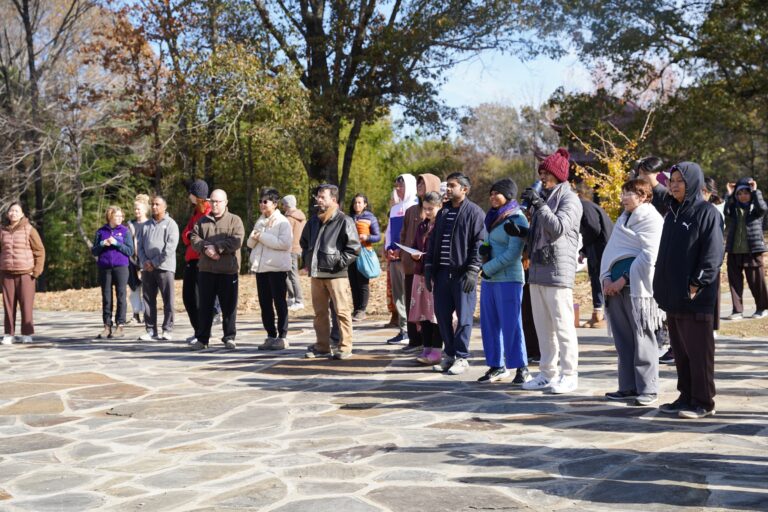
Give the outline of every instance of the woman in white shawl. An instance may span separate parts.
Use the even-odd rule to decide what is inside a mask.
[[[643,178],[628,180],[623,186],[621,200],[624,211],[619,217],[603,254],[600,273],[606,302],[606,313],[618,355],[619,391],[606,393],[606,398],[610,400],[631,400],[634,406],[647,406],[657,402],[658,384],[658,351],[654,333],[661,325],[664,315],[654,300],[652,287],[654,267],[663,227],[663,219],[651,203],[653,196],[651,184]]]

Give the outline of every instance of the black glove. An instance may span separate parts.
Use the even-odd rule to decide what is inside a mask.
[[[489,276],[483,271],[485,270],[481,270],[480,275],[481,278],[485,280],[489,279]]]
[[[433,289],[432,265],[427,263],[424,268],[424,272],[425,286],[428,292],[432,293]]]
[[[462,289],[464,293],[470,293],[476,289],[477,282],[479,270],[475,269],[468,269],[462,278]]]
[[[529,228],[524,226],[519,225],[515,223],[513,219],[508,219],[503,226],[505,231],[509,236],[514,237],[519,237],[523,238],[527,237],[529,232]]]
[[[479,246],[478,252],[480,256],[485,257],[490,257],[491,253],[491,246],[488,244],[484,243]]]
[[[540,195],[532,188],[528,187],[523,193],[521,197],[521,201],[525,204],[529,204],[529,209],[537,209],[542,206],[544,202]]]

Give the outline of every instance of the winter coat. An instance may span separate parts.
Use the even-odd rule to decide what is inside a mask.
[[[670,209],[665,217],[653,280],[653,295],[660,308],[669,313],[697,313],[712,314],[715,310],[720,272],[724,254],[721,216],[715,206],[703,199],[700,193],[704,183],[703,173],[697,163],[683,162],[675,167],[680,170],[686,186],[686,193],[682,205],[670,195]],[[689,294],[689,285],[695,285],[700,289],[692,300]]]
[[[381,239],[381,235],[378,221],[374,215],[369,211],[366,210],[359,214],[354,216],[353,218],[359,235],[367,234],[368,238],[365,242],[361,242],[362,246],[367,249],[371,249],[373,244],[379,242]]]
[[[486,240],[490,244],[491,259],[482,265],[482,270],[485,275],[484,282],[510,282],[525,283],[522,262],[522,254],[526,239],[515,236],[509,236],[504,229],[504,222],[499,222],[492,228]],[[522,213],[518,213],[509,217],[518,225],[528,227],[528,221]]]
[[[123,225],[119,225],[112,228],[108,223],[97,230],[95,237],[93,246],[91,250],[92,254],[98,258],[97,265],[102,268],[127,267],[134,252],[134,244],[132,235],[128,227]],[[102,243],[111,237],[115,239],[117,243],[107,246]]]
[[[152,218],[144,223],[138,237],[139,262],[142,269],[146,261],[150,261],[154,269],[175,272],[176,268],[176,250],[179,240],[179,227],[167,212],[159,222]]]
[[[188,222],[181,235],[182,241],[186,247],[185,254],[185,261],[187,262],[199,260],[200,254],[193,248],[189,237],[192,230],[199,220],[211,212],[211,207],[210,203],[206,201],[204,204],[204,210],[200,211],[196,206],[194,213]]]
[[[190,238],[193,246],[200,255],[198,271],[216,274],[239,274],[241,262],[240,250],[245,236],[243,223],[240,217],[227,210],[217,219],[211,213],[200,219],[193,229]],[[203,252],[208,245],[213,245],[220,256],[219,260],[213,260]]]
[[[764,238],[762,226],[763,222],[763,218],[768,210],[768,206],[764,200],[760,190],[751,191],[751,201],[746,209],[745,222],[746,220],[747,242],[749,253],[753,254],[766,252],[766,248]],[[732,253],[734,244],[734,237],[736,233],[739,207],[735,192],[733,195],[726,196],[724,210],[727,231],[726,252]],[[736,187],[745,185],[749,186],[747,179],[743,178],[736,182]]]
[[[250,271],[254,273],[277,272],[287,272],[291,270],[292,261],[290,250],[293,244],[293,238],[291,226],[287,218],[276,209],[270,217],[261,216],[257,219],[252,232],[247,241],[247,246],[251,249],[250,258]],[[256,232],[261,234],[256,242],[253,237]]]
[[[291,208],[286,210],[285,214],[284,214],[290,224],[292,231],[292,241],[291,254],[300,254],[301,252],[300,240],[302,232],[307,222],[306,215],[300,210],[296,208]]]
[[[335,278],[346,278],[348,274],[347,269],[356,259],[361,249],[356,227],[352,218],[337,209],[326,222],[322,223],[318,215],[313,216],[307,223],[301,235],[300,243],[302,250],[302,259],[311,277],[324,279]]]
[[[23,217],[15,227],[4,224],[0,230],[0,271],[5,274],[15,275],[32,274],[36,279],[43,272],[45,257],[45,250],[39,234],[26,217]]]
[[[582,237],[582,248],[584,249],[593,246],[600,252],[604,249],[610,238],[613,227],[613,223],[603,208],[591,201],[580,199],[583,211],[580,223],[580,233]]]
[[[478,249],[488,235],[484,224],[485,215],[483,210],[476,204],[467,198],[460,205],[457,216],[453,225],[449,253],[450,262],[448,271],[453,275],[458,276],[469,270],[480,271],[482,265]],[[441,245],[444,228],[445,217],[450,207],[450,202],[438,212],[433,231],[429,239],[429,244],[424,265],[431,265],[435,272],[440,265]]]
[[[546,203],[533,212],[529,240],[530,265],[529,270],[529,284],[568,288],[573,288],[578,257],[579,241],[579,230],[582,214],[582,206],[579,198],[570,188],[570,183],[564,182],[559,184],[547,194]],[[549,243],[538,251],[536,248],[540,241],[539,237],[549,238]],[[554,199],[556,193],[559,193],[560,199],[556,206]]]
[[[399,243],[405,246],[415,248],[416,229],[424,218],[422,211],[421,200],[417,203],[406,210],[403,220],[403,225],[401,230]],[[440,178],[432,174],[426,173],[418,175],[417,182],[419,178],[423,179],[425,186],[425,193],[440,191]],[[411,275],[415,273],[415,262],[408,256],[402,258],[404,275]]]

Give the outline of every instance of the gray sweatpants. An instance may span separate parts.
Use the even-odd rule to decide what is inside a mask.
[[[287,299],[294,299],[294,303],[303,303],[302,289],[300,283],[298,262],[300,255],[299,253],[291,253],[291,271],[287,273]]]
[[[400,320],[398,320],[400,332],[404,333],[407,332],[407,318],[406,303],[405,276],[401,260],[389,262],[389,269],[392,288],[392,297]]]
[[[658,362],[658,350],[654,333],[649,329],[639,330],[634,320],[629,288],[625,286],[620,295],[605,297],[606,303],[606,310],[618,355],[618,373],[619,391],[635,391],[639,394],[657,394],[659,377]]]
[[[175,273],[171,271],[159,270],[152,271],[142,271],[142,278],[143,297],[145,305],[144,318],[146,330],[159,336],[158,325],[157,296],[160,292],[163,302],[163,310],[164,316],[162,326],[162,330],[168,332],[172,332],[174,325],[174,281]]]

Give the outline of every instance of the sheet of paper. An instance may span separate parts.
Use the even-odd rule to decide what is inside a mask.
[[[398,243],[395,243],[400,249],[410,254],[415,255],[421,255],[425,254],[423,252],[413,248],[402,245]]]

